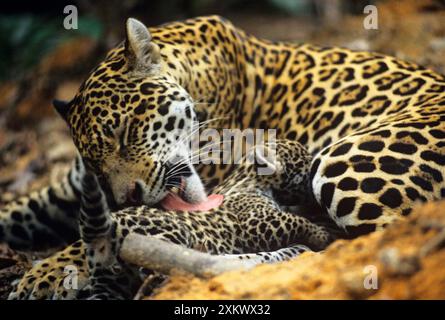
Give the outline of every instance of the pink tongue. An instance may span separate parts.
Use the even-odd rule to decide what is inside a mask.
[[[207,211],[214,208],[217,208],[223,201],[224,195],[213,194],[209,195],[206,201],[196,204],[191,204],[181,199],[178,195],[169,193],[161,202],[162,207],[166,210],[187,211]]]

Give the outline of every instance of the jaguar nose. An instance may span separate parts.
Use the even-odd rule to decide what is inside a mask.
[[[127,192],[127,202],[134,205],[143,203],[142,202],[143,196],[143,190],[141,185],[137,182],[131,184]]]

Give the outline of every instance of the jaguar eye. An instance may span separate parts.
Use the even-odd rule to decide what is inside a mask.
[[[125,141],[125,132],[122,132],[119,136],[119,154],[124,157],[128,155],[128,151],[126,142]]]
[[[113,132],[111,128],[108,124],[104,124],[103,127],[103,132],[105,135],[106,136],[110,138],[113,138],[114,136]]]

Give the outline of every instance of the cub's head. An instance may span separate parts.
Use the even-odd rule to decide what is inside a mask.
[[[255,171],[252,175],[257,179],[258,183],[262,184],[264,188],[273,190],[275,195],[281,200],[286,200],[287,196],[291,198],[290,200],[296,203],[301,203],[307,200],[309,195],[309,183],[310,167],[312,158],[306,148],[297,141],[282,139],[278,139],[270,141],[268,144],[256,146],[253,150],[255,158],[253,161],[254,165],[249,168]]]
[[[188,140],[195,120],[193,101],[185,89],[163,71],[166,63],[161,56],[160,48],[154,43],[148,30],[141,22],[130,18],[126,23],[126,42],[109,53],[105,60],[96,67],[82,85],[73,100],[67,103],[55,101],[54,106],[68,124],[75,144],[87,169],[95,173],[111,202],[120,206],[143,204],[151,205],[160,202],[174,185],[183,188],[182,196],[187,202],[196,203],[205,200],[206,196],[202,183],[191,164]]]

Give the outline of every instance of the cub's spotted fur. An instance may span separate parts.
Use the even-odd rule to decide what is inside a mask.
[[[278,140],[276,146],[277,157],[264,162],[270,169],[271,175],[257,175],[258,166],[248,162],[236,169],[216,191],[225,195],[224,203],[219,207],[208,212],[183,212],[165,211],[145,206],[127,208],[110,214],[104,197],[93,174],[86,173],[82,180],[82,195],[80,219],[80,227],[82,239],[63,251],[44,261],[26,274],[9,298],[29,299],[52,298],[127,299],[133,297],[141,280],[137,269],[121,261],[118,252],[123,241],[130,232],[155,237],[192,248],[198,248],[212,254],[230,254],[232,258],[247,258],[261,262],[274,262],[288,259],[312,248],[318,250],[325,248],[332,239],[331,235],[323,228],[302,217],[283,210],[272,196],[272,187],[277,191],[288,191],[296,194],[307,190],[311,156],[298,142],[286,140]],[[79,275],[82,279],[80,290],[68,290],[59,279],[62,273],[73,260],[81,271]]]

